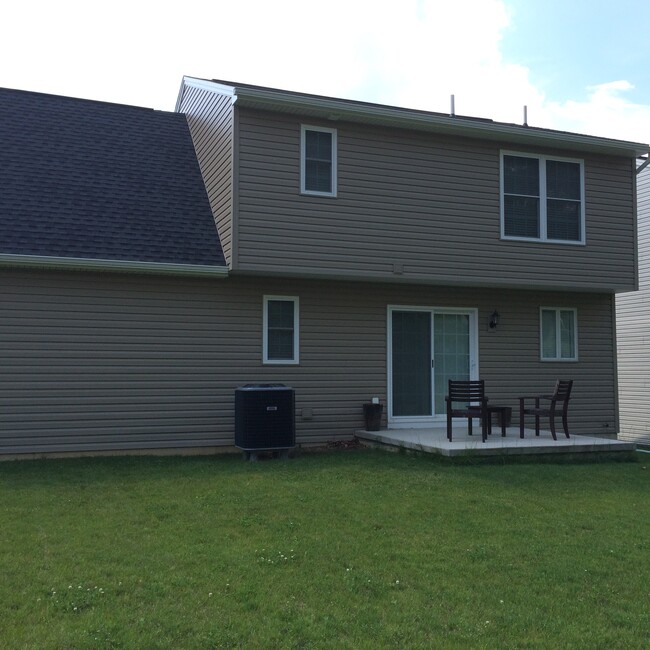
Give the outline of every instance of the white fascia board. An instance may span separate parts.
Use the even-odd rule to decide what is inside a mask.
[[[292,109],[298,112],[301,108],[319,111],[327,118],[341,120],[386,122],[406,128],[434,131],[439,133],[494,140],[505,140],[524,144],[607,153],[614,155],[637,156],[650,151],[650,145],[647,144],[544,129],[533,127],[441,115],[418,110],[373,104],[362,104],[349,100],[296,94],[270,89],[235,87],[235,92],[242,104],[248,101],[259,104],[267,104],[269,108]]]
[[[159,274],[206,277],[225,278],[229,275],[228,267],[218,267],[203,265],[131,261],[127,260],[113,260],[30,255],[6,254],[0,254],[0,266],[7,267],[40,268],[53,268],[65,270],[114,271],[118,272]]]
[[[316,115],[329,120],[348,120],[354,122],[383,124],[398,127],[494,141],[504,141],[525,145],[556,148],[634,157],[650,152],[648,144],[552,130],[515,124],[511,124],[432,113],[422,110],[404,108],[315,95],[307,95],[290,91],[261,87],[230,85],[213,81],[184,76],[181,92],[186,85],[231,96],[233,105],[237,100],[244,105],[277,110]]]

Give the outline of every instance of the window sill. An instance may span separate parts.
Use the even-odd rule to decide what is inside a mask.
[[[337,193],[331,193],[319,192],[313,191],[301,190],[299,195],[305,196],[309,196],[327,198],[337,198]]]
[[[575,363],[579,361],[579,359],[577,358],[568,359],[550,358],[540,358],[541,363]]]
[[[502,235],[500,238],[503,241],[514,241],[530,243],[560,245],[581,246],[586,246],[586,241],[553,240],[551,239],[527,238],[523,237],[515,237]]]

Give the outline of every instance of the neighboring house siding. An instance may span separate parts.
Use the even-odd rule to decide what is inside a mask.
[[[238,109],[239,139],[238,263],[240,270],[383,279],[394,278],[396,269],[403,280],[444,284],[538,287],[609,291],[634,288],[636,279],[633,255],[634,232],[632,167],[628,159],[552,151],[537,152],[585,159],[587,246],[501,240],[499,182],[500,150],[533,151],[517,145],[437,136],[426,133],[300,118],[277,113]],[[338,197],[300,196],[300,124],[335,127],[338,133]]]
[[[227,264],[232,267],[233,257],[233,237],[234,185],[233,172],[234,140],[234,115],[231,97],[186,85],[179,110],[186,115],[197,156]]]
[[[620,438],[650,444],[650,249],[650,168],[646,168],[638,177],[638,236],[639,258],[639,291],[619,295],[616,299],[620,414]]]
[[[350,282],[241,278],[206,280],[127,275],[4,270],[0,288],[0,453],[226,446],[233,444],[234,388],[250,382],[284,382],[296,389],[298,443],[316,443],[339,437],[349,438],[363,424],[361,404],[378,395],[386,404],[387,305],[470,307],[479,309],[480,376],[486,380],[491,401],[517,407],[516,396],[549,392],[556,377],[576,380],[568,421],[574,433],[598,433],[616,430],[616,416],[611,296],[604,294],[439,288],[378,283],[371,286]],[[300,303],[300,364],[296,366],[262,366],[262,308],[264,295],[298,296]],[[547,363],[539,361],[539,306],[574,307],[578,309],[580,361],[576,363]],[[497,332],[487,332],[487,318],[496,306],[502,316]],[[302,419],[302,408],[313,409],[313,419]]]

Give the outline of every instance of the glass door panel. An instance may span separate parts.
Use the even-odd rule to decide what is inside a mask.
[[[442,414],[446,412],[445,398],[448,387],[448,380],[470,380],[470,318],[468,314],[434,313],[434,384],[435,388],[434,401],[436,414]]]
[[[431,323],[432,313],[428,311],[392,311],[392,416],[432,416],[431,333]]]

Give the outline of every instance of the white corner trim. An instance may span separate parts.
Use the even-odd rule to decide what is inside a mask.
[[[229,273],[228,267],[171,263],[146,262],[127,260],[115,260],[28,255],[6,254],[0,254],[0,267],[46,268],[54,268],[64,270],[85,270],[164,274],[226,278]]]

